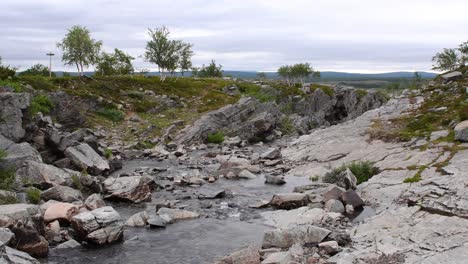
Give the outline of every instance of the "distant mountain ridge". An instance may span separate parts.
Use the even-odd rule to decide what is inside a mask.
[[[406,79],[414,77],[414,72],[398,71],[400,72],[374,73],[351,73],[345,72],[327,71],[323,71],[319,80],[317,81],[334,81],[357,80],[377,80],[400,79]],[[256,79],[259,72],[255,71],[243,71],[227,70],[223,72],[225,76],[229,76],[237,78],[252,79]],[[418,72],[422,78],[429,79],[436,77],[438,75],[435,73],[418,71]],[[276,72],[265,72],[267,78],[272,79],[281,79]],[[155,76],[159,75],[158,72],[150,72],[146,75]],[[85,75],[89,76],[93,75],[94,72],[85,72]],[[184,76],[191,76],[191,72],[186,72]],[[61,76],[63,72],[56,72],[57,76]],[[75,72],[71,72],[72,77],[78,74]],[[181,75],[180,73],[176,73],[177,77]]]

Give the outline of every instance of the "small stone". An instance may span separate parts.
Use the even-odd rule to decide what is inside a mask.
[[[335,241],[326,241],[328,242],[323,242],[318,245],[320,250],[321,250],[326,253],[326,254],[333,255],[339,252],[340,250],[340,248],[337,242]]]
[[[330,212],[338,213],[342,213],[346,211],[345,210],[344,206],[341,201],[333,199],[329,199],[325,204],[325,209]]]

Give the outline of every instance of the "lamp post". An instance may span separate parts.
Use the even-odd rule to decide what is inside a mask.
[[[50,52],[45,55],[49,56],[50,60],[49,61],[49,75],[50,79],[52,77],[51,75],[52,71],[51,66],[51,62],[52,56],[56,55],[51,52]]]

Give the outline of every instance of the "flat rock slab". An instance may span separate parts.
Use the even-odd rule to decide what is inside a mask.
[[[331,231],[326,229],[314,226],[308,225],[301,225],[288,228],[271,230],[265,232],[262,247],[265,248],[275,247],[284,248],[288,248],[297,243],[298,244],[302,245],[310,243],[314,243],[317,244],[323,241],[323,239],[329,235]]]
[[[283,209],[293,209],[301,207],[306,205],[309,203],[309,199],[307,194],[301,193],[278,193],[280,194],[275,194],[270,202],[271,205],[276,208]]]
[[[79,145],[74,147],[69,147],[64,151],[65,156],[71,160],[73,164],[81,170],[87,171],[91,174],[99,175],[106,171],[110,169],[109,163],[100,156],[86,143],[83,143]]]

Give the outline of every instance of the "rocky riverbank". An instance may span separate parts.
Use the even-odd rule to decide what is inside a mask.
[[[69,131],[49,116],[27,114],[32,97],[27,93],[0,93],[1,115],[9,121],[0,126],[0,146],[6,154],[1,161],[2,174],[10,175],[9,190],[0,193],[4,205],[0,205],[0,257],[8,263],[39,263],[32,256],[51,263],[61,263],[66,259],[68,263],[111,263],[123,261],[130,263],[146,263],[159,257],[158,263],[296,263],[460,263],[464,257],[466,238],[465,184],[468,147],[466,136],[466,121],[450,124],[450,128],[433,131],[426,137],[416,137],[404,142],[375,139],[376,124],[393,124],[402,118],[411,116],[435,94],[443,93],[467,97],[463,81],[439,81],[416,93],[408,93],[385,102],[377,93],[361,93],[351,88],[313,89],[304,97],[289,97],[274,103],[243,96],[238,102],[208,113],[179,131],[169,127],[161,138],[151,140],[156,144],[144,149],[132,149],[116,128],[82,129]],[[221,131],[225,138],[221,144],[206,143],[207,135]],[[293,130],[292,136],[284,136],[280,129],[286,117]],[[361,173],[366,167],[352,168],[351,164],[368,165],[373,174]],[[237,94],[238,87],[229,86],[223,92]],[[145,122],[133,116],[126,124]],[[286,115],[283,107],[291,105]],[[266,91],[272,87],[262,86]]]

